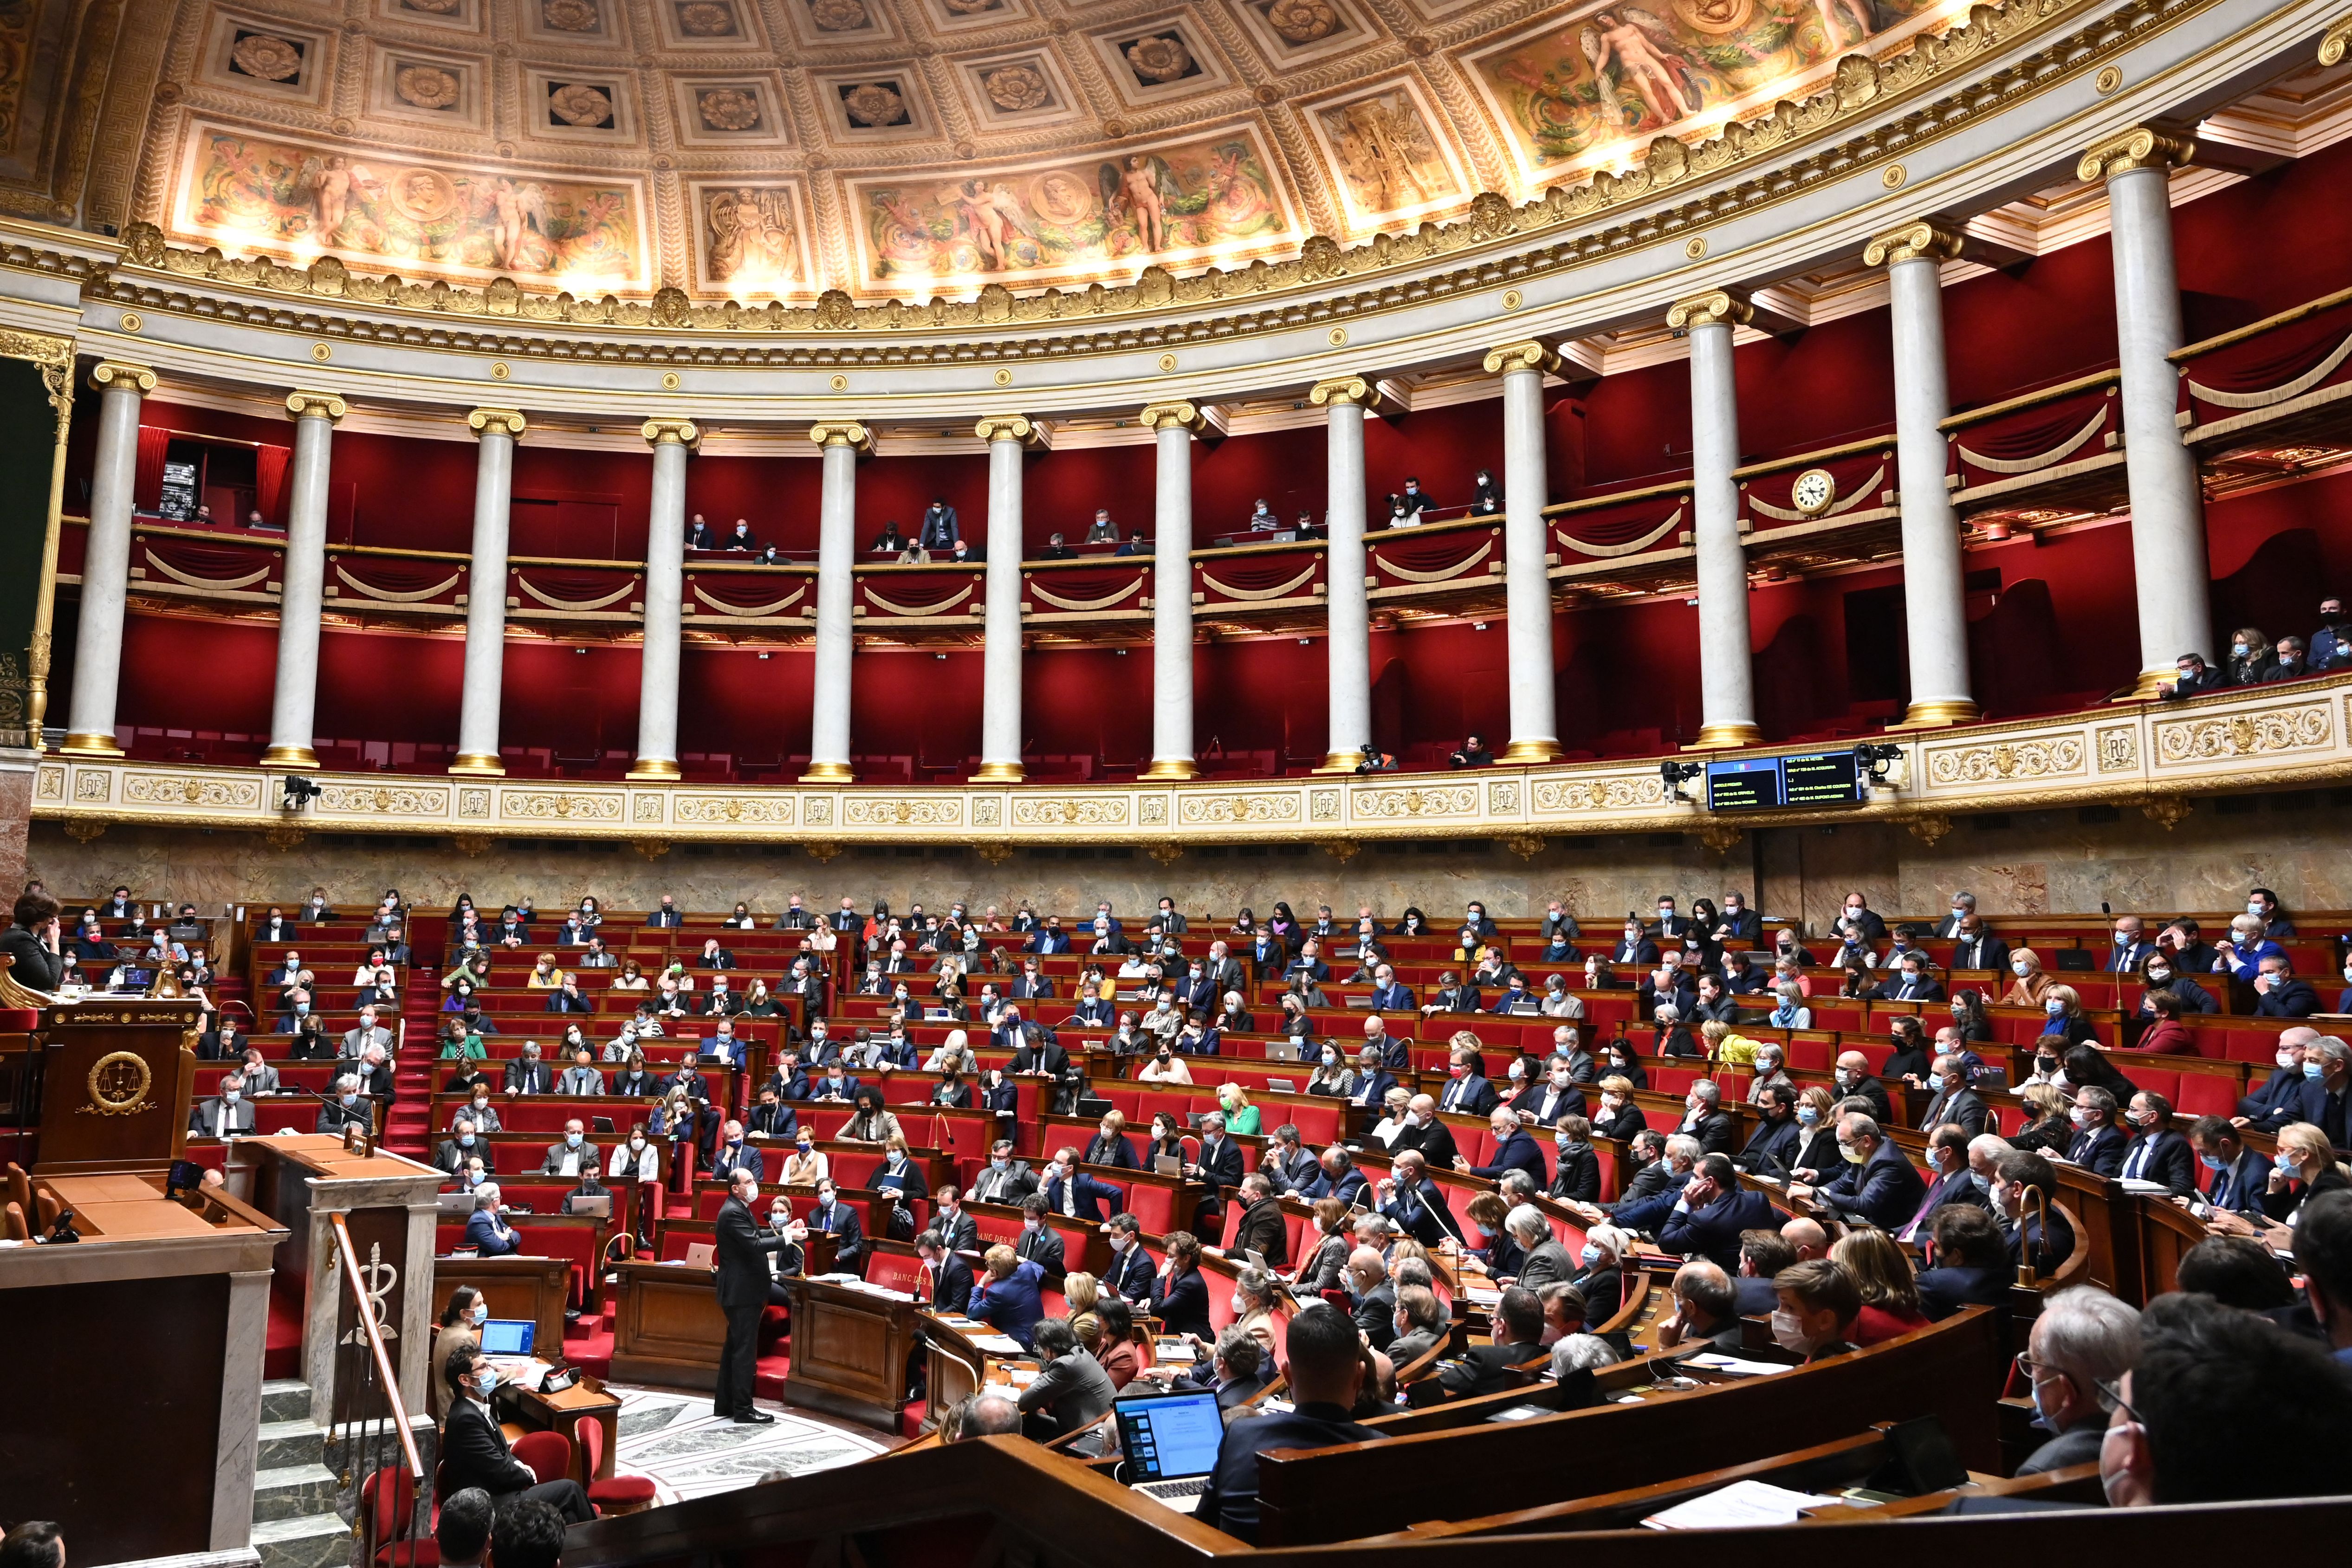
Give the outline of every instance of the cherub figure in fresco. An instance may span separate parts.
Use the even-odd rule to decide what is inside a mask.
[[[1874,22],[1866,0],[1813,0],[1813,5],[1822,23],[1827,42],[1834,48],[1842,42],[1858,42],[1869,37],[1874,30]],[[1840,18],[1852,22],[1851,32],[1842,41]]]
[[[1007,265],[1005,218],[982,180],[975,178],[963,181],[953,193],[962,221],[984,266],[991,270],[1003,270]]]
[[[304,160],[295,187],[310,195],[315,211],[318,237],[330,242],[343,226],[355,174],[347,158],[337,153],[321,160],[316,156]]]
[[[494,238],[499,267],[509,272],[525,269],[530,231],[535,227],[543,234],[550,229],[550,217],[546,188],[531,181],[519,185],[511,180],[500,178],[490,192],[495,216]]]
[[[1159,174],[1150,159],[1139,153],[1129,157],[1118,184],[1118,202],[1134,213],[1139,237],[1146,250],[1158,251],[1167,246],[1167,219],[1159,184]]]
[[[1702,107],[1702,95],[1687,61],[1667,29],[1645,10],[1629,6],[1619,12],[1598,12],[1580,34],[1580,45],[1597,79],[1622,91],[1631,91],[1642,105],[1646,119],[1663,127]]]

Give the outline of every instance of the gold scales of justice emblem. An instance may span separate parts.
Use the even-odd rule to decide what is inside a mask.
[[[135,1053],[119,1050],[100,1058],[92,1066],[86,1079],[90,1103],[77,1109],[76,1114],[95,1114],[111,1116],[134,1114],[153,1109],[156,1102],[150,1097],[154,1077],[147,1060]]]

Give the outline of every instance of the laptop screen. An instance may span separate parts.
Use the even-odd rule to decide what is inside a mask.
[[[481,1326],[479,1344],[483,1354],[495,1357],[526,1356],[531,1353],[535,1340],[536,1324],[533,1321],[488,1319]]]
[[[1124,1450],[1138,1481],[1184,1479],[1213,1473],[1224,1428],[1214,1391],[1116,1401],[1115,1407]]]

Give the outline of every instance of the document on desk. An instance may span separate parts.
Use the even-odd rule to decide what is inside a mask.
[[[1743,1377],[1782,1373],[1792,1369],[1786,1364],[1748,1360],[1714,1352],[1706,1352],[1687,1357],[1685,1363]]]
[[[1726,1529],[1795,1523],[1803,1510],[1841,1501],[1838,1498],[1811,1495],[1755,1480],[1743,1480],[1642,1519],[1643,1527],[1661,1530]]]
[[[1027,1353],[1017,1341],[1007,1335],[993,1333],[969,1335],[967,1339],[972,1347],[991,1354],[1004,1355],[1020,1355]]]

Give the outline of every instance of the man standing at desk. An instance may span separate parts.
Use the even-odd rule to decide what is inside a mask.
[[[756,1409],[753,1394],[757,1332],[762,1313],[769,1301],[770,1272],[767,1256],[787,1244],[782,1233],[762,1236],[751,1208],[758,1194],[758,1179],[750,1168],[738,1169],[716,1218],[715,1234],[717,1301],[726,1318],[727,1327],[716,1387],[713,1414],[746,1425],[772,1425],[775,1417]]]

